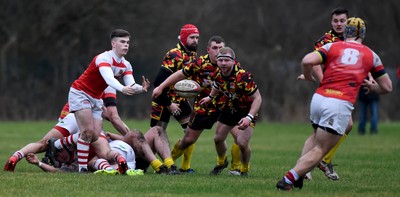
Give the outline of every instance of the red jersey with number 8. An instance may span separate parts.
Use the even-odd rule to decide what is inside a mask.
[[[349,101],[354,104],[358,94],[359,89],[369,72],[376,78],[385,74],[384,68],[380,59],[376,53],[366,46],[357,42],[351,41],[349,42],[343,42],[329,43],[321,47],[317,52],[321,55],[323,63],[325,67],[324,76],[319,88],[317,88],[316,93],[320,94],[327,97],[331,97]]]

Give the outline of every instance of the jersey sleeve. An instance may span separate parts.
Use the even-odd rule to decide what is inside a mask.
[[[111,67],[112,62],[110,57],[107,56],[106,53],[101,53],[103,54],[98,55],[95,61],[95,63],[97,67],[101,67],[105,66],[107,67]]]
[[[373,55],[373,67],[371,71],[371,73],[373,77],[374,79],[375,77],[375,79],[380,77],[384,75],[385,73],[386,75],[386,72],[384,68],[383,64],[380,58],[376,53],[372,51]]]
[[[105,107],[113,106],[117,106],[116,91],[115,89],[109,86],[105,89],[105,90],[103,94],[103,97],[102,97],[104,104]]]

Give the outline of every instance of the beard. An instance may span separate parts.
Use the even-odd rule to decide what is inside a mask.
[[[197,47],[198,45],[197,44],[193,44],[193,45],[186,46],[186,48],[190,51],[196,52],[197,51]]]

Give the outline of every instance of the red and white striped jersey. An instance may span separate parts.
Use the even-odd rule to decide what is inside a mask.
[[[115,53],[111,50],[109,50],[100,54],[93,58],[92,62],[90,63],[88,67],[85,71],[78,79],[73,82],[72,87],[78,90],[83,91],[93,97],[93,98],[100,99],[103,92],[108,86],[100,73],[99,68],[103,66],[111,67],[115,78],[119,78],[125,75],[129,74],[133,75],[133,70],[131,65],[124,57],[118,58]]]

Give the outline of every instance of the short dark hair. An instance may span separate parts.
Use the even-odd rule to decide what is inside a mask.
[[[209,47],[211,44],[211,42],[214,42],[218,44],[221,43],[225,43],[225,40],[220,36],[213,36],[209,39],[208,44]]]
[[[116,29],[112,31],[110,35],[110,37],[111,41],[113,38],[120,37],[130,37],[130,33],[128,31],[121,29]]]
[[[331,13],[331,19],[333,15],[347,14],[346,15],[347,19],[349,16],[349,12],[346,8],[342,7],[338,7],[334,9],[333,9]]]

